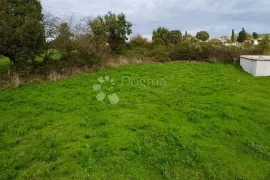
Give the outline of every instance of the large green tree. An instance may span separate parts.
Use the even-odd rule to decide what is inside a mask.
[[[158,39],[162,39],[166,44],[167,45],[171,43],[174,44],[176,44],[182,40],[182,34],[180,30],[176,30],[168,31],[170,30],[164,27],[159,27],[159,28],[153,31],[153,33],[152,40],[154,41]]]
[[[169,35],[168,39],[169,37],[169,42],[173,44],[176,44],[182,40],[182,34],[180,30],[173,30],[169,32]]]
[[[254,31],[252,35],[254,39],[255,39],[259,38],[259,34],[255,32]]]
[[[235,42],[235,32],[233,28],[232,30],[231,41],[232,43]]]
[[[152,40],[155,41],[157,39],[161,39],[167,44],[169,43],[169,39],[168,38],[170,33],[169,29],[168,29],[164,27],[159,27],[159,28],[153,31]]]
[[[204,41],[208,40],[210,36],[208,32],[204,31],[201,31],[197,33],[196,36],[197,39]]]
[[[117,15],[111,12],[108,12],[105,16],[101,17],[102,16],[99,16],[91,21],[90,24],[93,35],[99,37],[103,38],[107,40],[111,48],[113,53],[120,53],[124,47],[127,39],[128,41],[128,37],[132,32],[132,23],[126,20],[126,18],[125,14],[121,13],[122,14]]]
[[[239,32],[239,35],[237,40],[239,40],[237,41],[241,43],[247,40],[248,36],[244,28],[241,29],[243,30]]]
[[[42,24],[42,7],[40,1],[36,0],[1,0],[0,3],[0,54],[5,56],[9,58],[13,63],[22,63],[34,58],[36,54],[40,52],[43,47],[45,43],[44,31],[44,27]]]
[[[59,51],[65,56],[69,58],[71,54],[71,53],[74,49],[74,35],[69,26],[67,23],[62,23],[59,28],[57,37],[53,43],[55,48]]]

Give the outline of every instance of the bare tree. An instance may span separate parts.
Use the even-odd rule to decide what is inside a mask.
[[[57,38],[58,34],[58,30],[60,23],[60,18],[49,12],[44,12],[43,23],[45,30],[46,44],[45,48],[45,52],[44,61],[47,61],[48,59],[48,52],[52,45],[52,43],[51,42]]]

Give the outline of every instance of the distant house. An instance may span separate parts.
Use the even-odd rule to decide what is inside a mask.
[[[254,45],[259,45],[262,40],[262,38],[256,38],[258,39],[254,39],[253,42]]]
[[[232,43],[230,42],[231,40],[231,35],[224,35],[226,36],[222,36],[215,38],[212,39],[217,39],[221,41],[224,45],[228,46],[237,45],[237,43],[236,42]]]
[[[231,36],[229,35],[225,36],[222,36],[218,38],[223,44],[225,44],[229,41],[231,40]]]

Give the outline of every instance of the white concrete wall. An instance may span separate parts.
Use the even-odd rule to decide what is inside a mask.
[[[256,76],[270,76],[270,61],[257,61],[257,63]]]
[[[259,44],[258,40],[254,40],[254,45],[258,45]]]
[[[245,71],[253,75],[254,76],[256,76],[257,62],[257,61],[247,59],[243,58],[240,59],[240,64],[244,70]]]

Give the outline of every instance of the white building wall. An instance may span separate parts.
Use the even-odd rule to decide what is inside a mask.
[[[240,59],[240,64],[244,70],[245,71],[253,75],[254,76],[256,76],[257,62],[257,61],[247,59],[243,58]]]
[[[254,40],[254,45],[258,45],[259,44],[258,40]]]
[[[270,61],[257,61],[257,63],[256,76],[270,76]]]

